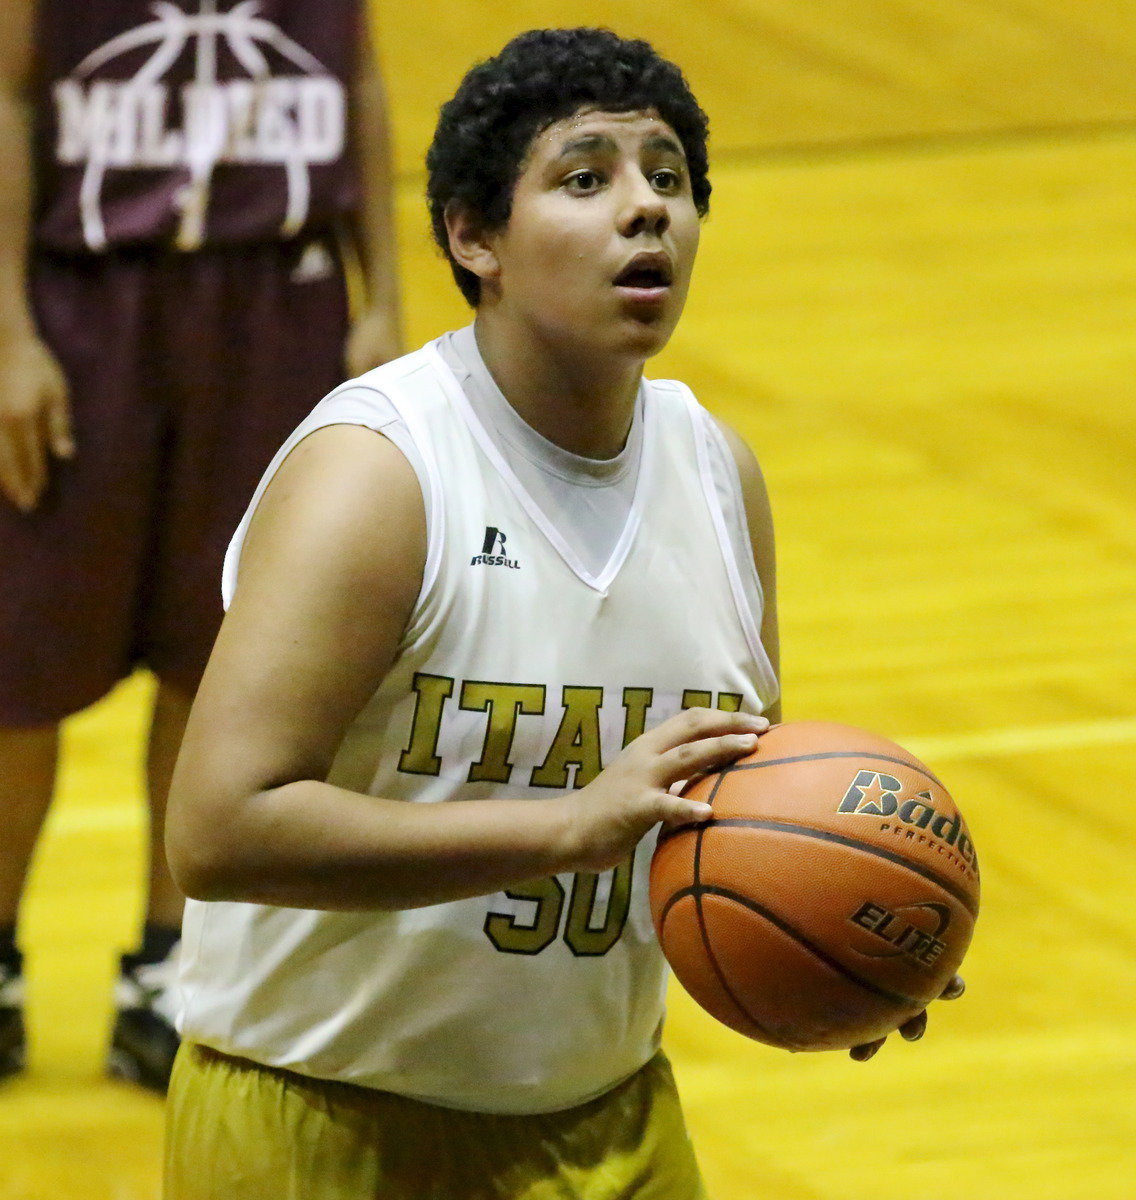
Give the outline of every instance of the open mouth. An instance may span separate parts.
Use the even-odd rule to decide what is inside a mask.
[[[672,282],[672,272],[670,264],[665,256],[656,254],[646,254],[637,256],[617,275],[614,282],[616,286],[644,290],[653,290],[667,288]]]

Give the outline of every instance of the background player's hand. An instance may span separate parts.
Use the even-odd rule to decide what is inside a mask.
[[[74,454],[67,384],[61,369],[46,347],[35,336],[25,336],[0,345],[0,492],[23,513],[36,508],[47,482],[49,454],[59,458],[70,458]]]
[[[919,1040],[925,1032],[927,1023],[927,1012],[924,1010],[900,1026],[899,1032],[904,1039],[910,1041]],[[854,1047],[848,1053],[854,1061],[863,1062],[874,1056],[887,1039],[883,1038],[873,1042]],[[961,977],[956,975],[952,979],[939,998],[946,1000],[956,999],[962,995],[965,990],[965,982]]]
[[[345,361],[349,377],[355,377],[400,356],[403,352],[400,322],[398,312],[381,306],[370,308],[361,313],[350,329],[345,348]]]
[[[605,871],[623,861],[655,823],[675,825],[704,820],[710,815],[711,806],[671,792],[671,786],[727,764],[756,749],[757,735],[769,727],[765,717],[697,708],[680,713],[636,739],[588,785],[566,797],[574,870]]]

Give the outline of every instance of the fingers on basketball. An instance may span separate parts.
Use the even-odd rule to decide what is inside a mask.
[[[715,735],[679,745],[659,756],[659,785],[669,789],[673,784],[694,778],[733,762],[740,757],[753,751],[757,744],[757,734],[749,732]]]
[[[769,727],[766,718],[747,713],[705,708],[690,708],[670,718],[643,736],[643,740],[652,751],[661,754],[688,744],[725,735],[758,733]]]

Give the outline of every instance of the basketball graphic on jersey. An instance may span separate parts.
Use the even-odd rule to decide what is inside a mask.
[[[181,176],[173,201],[179,213],[175,244],[182,250],[196,249],[205,239],[212,178],[220,165],[242,164],[279,169],[287,196],[279,236],[288,237],[300,231],[311,210],[311,168],[339,160],[344,152],[347,102],[344,84],[311,53],[262,14],[261,0],[242,0],[224,9],[225,0],[158,0],[149,7],[150,18],[103,42],[51,87],[57,134],[53,153],[58,164],[83,169],[79,200],[83,238],[89,249],[100,250],[108,244],[104,205],[117,173],[177,170]]]

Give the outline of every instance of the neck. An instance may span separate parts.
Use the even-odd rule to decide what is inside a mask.
[[[610,459],[621,453],[631,427],[643,363],[639,358],[601,360],[604,356],[583,354],[578,347],[551,345],[538,337],[527,337],[522,345],[517,337],[490,313],[478,312],[474,330],[482,358],[507,401],[529,426],[563,450],[592,459]]]

